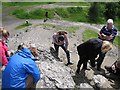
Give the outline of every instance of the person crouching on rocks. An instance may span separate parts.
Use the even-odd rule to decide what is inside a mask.
[[[108,71],[110,71],[108,72],[114,74],[118,76],[120,75],[120,60],[115,61],[111,66],[105,66],[105,69]]]
[[[83,65],[83,69],[87,69],[87,63],[89,59],[90,61],[90,63],[92,67],[95,67],[95,59],[100,52],[106,53],[106,51],[107,53],[110,49],[111,51],[112,45],[113,44],[108,41],[104,41],[100,39],[96,38],[92,38],[94,39],[91,39],[83,43],[78,46],[77,45],[77,49],[79,57],[80,60],[78,61],[77,68],[76,72],[79,73],[81,65],[82,63]]]
[[[70,60],[70,53],[68,49],[68,43],[67,32],[63,31],[58,31],[60,32],[54,33],[53,37],[52,35],[54,47],[55,48],[57,56],[58,58],[59,47],[61,47],[65,52],[67,57],[68,63],[65,65],[70,65],[74,63]]]
[[[36,85],[36,84],[40,79],[40,71],[35,62],[36,58],[34,57],[38,56],[38,53],[36,48],[31,45],[24,45],[21,49],[21,51],[20,51],[15,54],[10,58],[9,62],[6,67],[2,74],[2,89],[11,88],[30,88],[34,89]]]

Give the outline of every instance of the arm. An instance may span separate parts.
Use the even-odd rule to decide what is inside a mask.
[[[57,44],[56,37],[55,33],[52,37],[53,41],[53,43]]]
[[[30,61],[29,63],[24,64],[25,71],[26,69],[27,71],[31,76],[32,74],[33,79],[34,77],[34,82],[37,83],[40,79],[40,72],[34,61]]]
[[[68,39],[65,33],[64,37],[65,41],[65,47],[67,50],[68,47],[68,43],[69,45],[68,40]]]
[[[2,47],[2,63],[5,67],[8,63],[8,61],[6,56],[5,53],[4,49]]]

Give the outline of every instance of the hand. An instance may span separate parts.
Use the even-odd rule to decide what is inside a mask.
[[[2,66],[1,71],[5,71],[4,70],[6,66]]]
[[[106,40],[110,40],[114,37],[110,35],[111,36],[106,36]]]

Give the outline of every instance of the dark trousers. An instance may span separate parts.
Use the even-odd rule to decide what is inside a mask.
[[[81,65],[83,64],[83,69],[87,69],[87,64],[88,60],[90,60],[90,63],[92,67],[95,67],[95,58],[90,59],[86,58],[87,57],[80,57],[79,55],[80,60],[79,60],[77,65],[77,69],[80,70]]]
[[[103,52],[99,53],[99,56],[97,60],[97,68],[100,69],[101,67],[101,65],[105,57],[106,53],[101,53]]]
[[[54,42],[54,46],[56,51],[57,56],[58,56],[59,48],[60,47],[63,49],[66,54],[68,62],[69,64],[70,62],[70,54],[68,50],[64,47],[64,43],[63,45],[56,45]]]

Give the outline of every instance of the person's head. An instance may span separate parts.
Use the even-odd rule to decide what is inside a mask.
[[[58,31],[57,34],[59,35],[63,35],[68,33],[65,31]]]
[[[0,28],[0,38],[3,40],[7,40],[9,36],[10,35],[8,31],[3,28]]]
[[[112,49],[112,43],[108,41],[103,41],[101,49],[102,52],[105,53]]]
[[[38,57],[39,55],[39,51],[38,51],[36,46],[34,45],[36,44],[27,43],[23,43],[18,46],[18,50],[20,50],[20,51],[24,48],[28,48],[31,52],[34,57]]]
[[[58,41],[64,41],[64,35],[60,35],[58,38]]]
[[[107,25],[108,29],[112,29],[113,25],[113,20],[112,19],[108,19],[107,21]]]
[[[30,44],[30,47],[29,48],[31,52],[34,57],[38,57],[39,55],[39,51],[38,51],[36,46],[34,45],[36,44]]]

